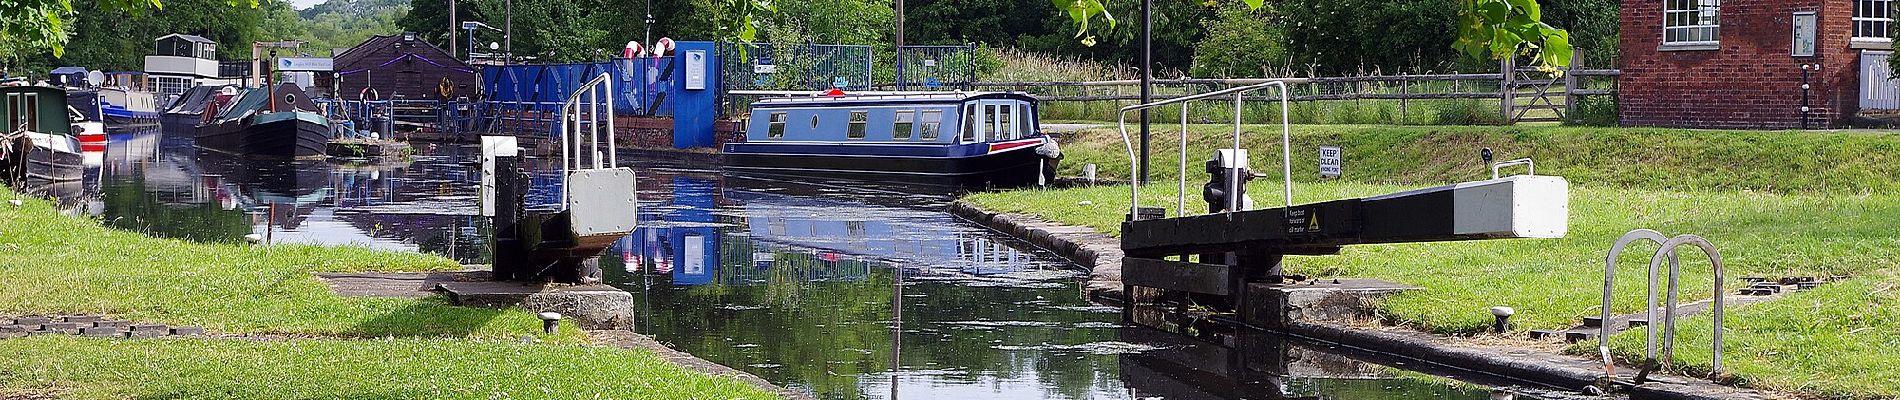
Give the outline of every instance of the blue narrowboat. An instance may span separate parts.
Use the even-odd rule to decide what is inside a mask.
[[[1056,157],[1053,140],[1039,131],[1035,99],[1020,93],[955,93],[831,96],[765,99],[753,104],[744,142],[725,145],[726,169],[740,173],[811,176],[974,188],[1023,186],[1037,183],[1044,171],[1053,171],[1053,165],[1044,164]]]

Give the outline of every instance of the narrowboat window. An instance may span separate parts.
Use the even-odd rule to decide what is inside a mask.
[[[921,139],[926,140],[935,140],[939,138],[940,132],[940,125],[943,111],[939,110],[927,110],[922,113],[921,118],[922,125],[920,135]]]
[[[912,136],[914,117],[915,119],[915,111],[911,110],[898,110],[895,114],[893,125],[893,140],[909,140]]]
[[[775,139],[780,139],[784,137],[787,116],[785,112],[773,112],[769,114],[768,127],[768,138]]]
[[[1016,120],[1018,124],[1017,131],[1018,137],[1033,136],[1035,132],[1032,122],[1034,115],[1033,108],[1025,104],[1019,107],[1022,114]]]
[[[983,123],[987,135],[984,135],[986,141],[993,141],[998,139],[1000,125],[998,123],[999,107],[994,105],[989,105],[985,111],[983,118]]]
[[[965,105],[963,122],[961,131],[962,141],[968,143],[978,142],[979,132],[982,126],[977,124],[977,112],[979,108],[973,103]]]
[[[820,123],[819,114],[813,113],[811,120],[811,128],[814,130],[818,129]]]
[[[23,96],[24,103],[21,111],[25,117],[24,119],[27,130],[36,131],[43,131],[38,123],[38,118],[37,93],[28,93]]]
[[[1007,139],[1011,140],[1019,138],[1017,133],[1012,131],[1013,126],[1011,120],[1013,113],[1013,107],[1006,105],[1000,105],[997,119],[998,121],[994,140],[1003,140]]]
[[[854,110],[849,112],[849,118],[847,132],[847,137],[851,139],[861,139],[865,138],[866,132],[866,126],[868,119],[868,111],[860,110]]]

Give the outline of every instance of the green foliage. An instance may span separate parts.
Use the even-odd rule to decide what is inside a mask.
[[[407,12],[409,0],[331,0],[298,12],[303,32],[298,38],[305,41],[304,51],[315,55],[331,55],[331,50],[351,48],[376,35],[398,34],[404,30],[396,24]],[[498,34],[486,38],[499,41]]]
[[[1576,52],[1580,54],[1584,65],[1599,68],[1613,68],[1619,65],[1620,0],[1553,0],[1542,3],[1543,16],[1545,21],[1553,25],[1563,27],[1571,34],[1571,43]]]
[[[19,62],[28,69],[39,71],[62,65],[71,65],[103,70],[136,71],[143,69],[143,57],[153,51],[153,40],[164,35],[179,33],[199,35],[218,42],[220,57],[227,59],[250,59],[250,42],[277,38],[265,38],[264,21],[268,13],[278,13],[276,18],[295,20],[294,15],[282,14],[289,10],[287,3],[279,0],[266,0],[253,7],[233,7],[229,0],[165,0],[163,9],[137,10],[111,9],[108,5],[92,0],[76,0],[73,5],[79,16],[72,22],[73,34],[66,46],[70,51],[59,58],[41,48],[20,56]]]
[[[1504,122],[1497,105],[1493,102],[1486,102],[1475,99],[1460,99],[1449,102],[1448,106],[1438,109],[1437,118],[1437,123],[1444,125],[1500,125]]]
[[[1568,125],[1610,127],[1620,125],[1619,112],[1619,104],[1616,96],[1583,96],[1575,98],[1577,102],[1574,108],[1574,112],[1564,124]]]
[[[209,338],[132,340],[62,336],[38,336],[0,342],[1,395],[24,392],[31,399],[36,389],[54,393],[61,399],[557,399],[596,398],[657,399],[771,399],[777,397],[734,379],[688,371],[648,351],[572,345],[420,338],[374,339],[370,340]]]
[[[1190,73],[1194,77],[1223,78],[1273,76],[1270,71],[1290,69],[1291,62],[1286,47],[1287,39],[1283,24],[1278,22],[1266,11],[1245,9],[1238,7],[1224,7],[1216,18],[1208,20],[1205,25],[1207,36],[1197,43]]]
[[[36,55],[43,50],[56,58],[64,56],[66,44],[75,30],[70,20],[76,12],[85,9],[76,6],[74,0],[8,0],[0,3],[0,30],[0,60],[17,59]],[[122,12],[138,15],[164,7],[160,0],[95,0],[91,4],[101,10]],[[245,5],[255,9],[258,5],[258,0],[224,0],[223,3],[233,7]]]
[[[1533,57],[1542,68],[1549,69],[1569,66],[1573,53],[1568,32],[1543,22],[1542,10],[1536,0],[1459,0],[1458,37],[1452,46],[1471,58],[1484,59],[1500,59],[1522,55]]]
[[[1313,73],[1328,75],[1354,74],[1374,71],[1389,72],[1409,71],[1416,72],[1458,69],[1460,58],[1450,47],[1454,40],[1456,16],[1453,0],[1340,0],[1320,2],[1282,2],[1269,7],[1281,15],[1293,65],[1309,67]]]

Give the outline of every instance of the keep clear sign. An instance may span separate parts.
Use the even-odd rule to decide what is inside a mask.
[[[1341,177],[1342,152],[1341,148],[1337,146],[1319,146],[1319,161],[1318,165],[1319,173],[1322,178],[1337,178]]]

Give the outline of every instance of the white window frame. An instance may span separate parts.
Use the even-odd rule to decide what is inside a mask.
[[[1714,49],[1719,45],[1720,31],[1720,0],[1664,0],[1662,18],[1662,44],[1665,48],[1700,49]],[[1689,7],[1671,7],[1684,4]],[[1682,23],[1675,23],[1680,19]]]
[[[1873,45],[1856,47],[1864,47],[1889,48],[1892,42],[1891,34],[1895,20],[1894,0],[1854,0],[1854,7],[1852,19],[1853,29],[1852,43],[1858,45]]]
[[[1817,30],[1818,18],[1815,12],[1809,11],[1793,13],[1791,19],[1792,31],[1791,56],[1796,57],[1813,57],[1818,46]]]

